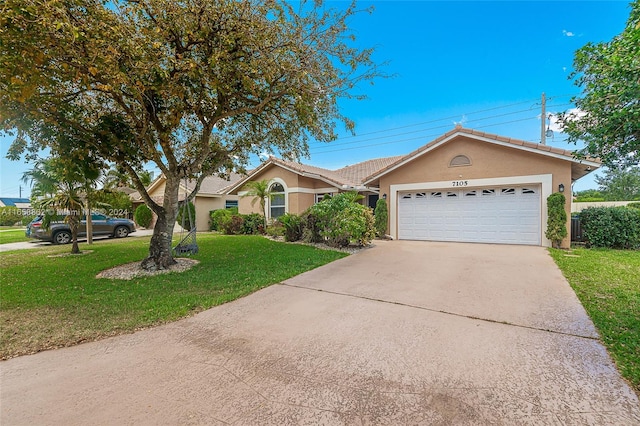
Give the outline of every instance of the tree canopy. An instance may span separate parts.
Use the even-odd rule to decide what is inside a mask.
[[[296,7],[284,0],[259,1],[255,0],[136,0],[5,0],[0,7],[0,129],[17,135],[8,155],[15,158],[48,146],[55,155],[61,148],[100,157],[128,172],[135,187],[158,217],[150,248],[150,257],[142,263],[147,269],[166,268],[174,262],[169,249],[178,206],[178,186],[183,178],[195,179],[196,184],[188,199],[193,198],[205,176],[242,168],[251,153],[277,150],[283,157],[295,159],[308,153],[307,139],[329,141],[336,138],[335,125],[341,121],[350,130],[354,124],[338,110],[338,99],[360,97],[353,92],[359,82],[368,81],[379,75],[369,50],[353,47],[354,36],[348,30],[347,19],[357,12],[355,3],[343,10],[328,9],[320,1],[302,2]],[[149,197],[139,176],[144,164],[154,162],[166,179],[164,198],[161,203]]]
[[[578,108],[560,115],[560,119],[571,143],[582,141],[586,144],[581,154],[601,158],[606,165],[616,167],[640,164],[640,0],[635,0],[630,3],[631,12],[624,31],[610,41],[596,44],[588,43],[575,53],[574,62],[574,71],[571,76],[584,92],[572,100]]]
[[[606,169],[602,177],[596,176],[595,180],[599,187],[600,192],[604,195],[605,200],[610,201],[627,201],[640,200],[640,167],[637,166],[626,169]]]

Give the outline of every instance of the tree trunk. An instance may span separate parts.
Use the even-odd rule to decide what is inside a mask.
[[[154,210],[157,216],[157,218],[150,244],[148,257],[142,261],[141,268],[151,271],[168,269],[172,265],[176,264],[172,252],[172,240],[173,232],[178,212],[178,204],[179,178],[167,176],[162,209]]]
[[[74,219],[73,219],[69,221],[69,225],[71,233],[72,239],[72,246],[71,253],[74,254],[78,254],[80,253],[78,241],[78,234],[79,222]]]
[[[93,242],[93,237],[92,232],[93,234],[92,213],[92,209],[89,197],[87,195],[85,212],[86,218],[86,228],[87,242],[90,246]]]

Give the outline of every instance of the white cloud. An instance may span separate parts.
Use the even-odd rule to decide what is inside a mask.
[[[569,31],[563,29],[562,31],[563,35],[567,37],[572,37],[576,35],[573,32]]]
[[[265,160],[269,159],[270,153],[265,150],[258,154],[260,159]]]
[[[453,121],[453,123],[455,126],[460,125],[460,126],[464,126],[468,120],[466,116],[467,115],[462,115],[461,120],[459,121]]]
[[[548,120],[549,118],[548,125],[549,129],[556,133],[563,133],[563,128],[562,123],[560,122],[558,117],[558,113],[552,113],[547,114]],[[569,120],[576,119],[583,117],[587,114],[578,108],[572,108],[565,112]]]

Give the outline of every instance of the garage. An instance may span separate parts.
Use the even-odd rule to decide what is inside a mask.
[[[490,187],[434,189],[409,191],[398,193],[398,235],[399,239],[416,240],[470,242],[535,245],[541,245],[541,190],[539,185],[505,186]]]

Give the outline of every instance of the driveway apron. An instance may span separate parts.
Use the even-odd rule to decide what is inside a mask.
[[[239,425],[332,424],[554,424],[640,425],[640,406],[637,396],[620,377],[582,306],[544,248],[538,247],[401,241],[382,242],[361,252],[260,291],[249,296],[168,325],[73,347],[0,362],[0,423],[9,425],[32,424],[235,424]]]

